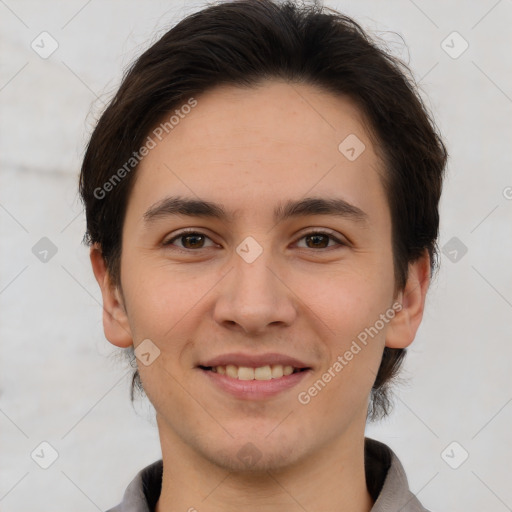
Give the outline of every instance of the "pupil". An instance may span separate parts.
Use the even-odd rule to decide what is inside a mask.
[[[324,235],[310,235],[307,237],[308,241],[312,241],[314,247],[319,247],[317,246],[325,247],[325,243],[328,238]],[[202,235],[197,235],[191,234],[183,237],[183,239],[190,241],[192,239],[191,244],[184,243],[186,245],[192,245],[192,247],[196,247],[197,245],[201,243]]]
[[[316,240],[313,242],[314,246],[314,247],[318,247],[318,239],[323,239],[325,243],[325,240],[328,238],[324,235],[310,235],[306,238],[310,240]],[[324,246],[325,248],[325,244],[321,244],[323,248]]]
[[[186,240],[188,240],[192,239],[192,240],[196,239],[196,243],[192,242],[192,246],[195,247],[197,242],[197,239],[201,239],[202,237],[202,235],[198,235],[190,234],[192,235],[187,235],[183,238]],[[187,245],[186,242],[185,245]]]

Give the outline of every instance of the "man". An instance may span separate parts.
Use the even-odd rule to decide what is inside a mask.
[[[389,409],[388,387],[420,325],[432,272],[436,265],[437,213],[447,153],[424,107],[400,64],[377,48],[353,20],[315,5],[302,9],[291,3],[245,0],[213,5],[183,20],[143,54],[132,67],[92,133],[82,167],[80,190],[86,209],[92,267],[103,295],[105,336],[111,343],[136,355],[138,370],[134,377],[155,408],[163,459],[143,469],[130,484],[120,505],[110,510],[147,512],[255,510],[382,512],[426,510],[409,490],[400,460],[387,446],[364,436],[366,421],[386,415]]]

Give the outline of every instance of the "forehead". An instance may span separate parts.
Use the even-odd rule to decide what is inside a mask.
[[[133,193],[136,203],[154,204],[169,194],[190,196],[230,205],[230,210],[244,213],[268,205],[273,212],[276,204],[287,199],[330,194],[337,191],[347,201],[363,209],[363,203],[370,209],[382,208],[383,193],[380,181],[381,164],[367,132],[362,114],[351,100],[328,93],[311,85],[271,81],[250,88],[223,86],[215,88],[195,98],[197,105],[184,115],[140,163]]]
[[[184,142],[199,149],[205,147],[220,153],[224,151],[243,153],[244,149],[250,154],[250,149],[257,146],[261,154],[263,149],[261,142],[269,142],[267,149],[275,151],[279,146],[287,146],[303,152],[318,155],[316,148],[322,151],[329,148],[329,152],[336,157],[340,156],[338,144],[349,135],[355,135],[362,139],[368,138],[363,116],[359,108],[348,97],[336,96],[312,85],[291,83],[276,81],[265,81],[254,87],[239,87],[228,85],[222,85],[204,93],[197,98],[197,106],[178,123],[172,130],[174,142],[174,151],[176,155],[185,152],[179,145]],[[322,139],[322,147],[317,146]]]

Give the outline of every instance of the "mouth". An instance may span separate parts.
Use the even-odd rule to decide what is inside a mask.
[[[236,352],[222,354],[208,360],[199,361],[196,367],[202,375],[208,379],[209,387],[225,396],[227,395],[243,400],[264,400],[282,393],[296,386],[308,375],[313,372],[313,367],[296,358],[284,354],[274,353],[266,353],[256,354]]]
[[[313,372],[313,368],[299,360],[280,354],[264,354],[256,355],[236,353],[223,355],[207,361],[203,361],[196,367],[204,377],[208,379],[208,387],[225,396],[230,396],[242,400],[265,400],[280,394],[295,387],[304,379]]]
[[[265,381],[284,378],[283,377],[309,370],[311,368],[303,367],[295,367],[291,365],[283,365],[279,364],[265,365],[257,367],[241,366],[230,364],[226,365],[210,366],[204,366],[200,365],[199,368],[203,370],[227,376],[228,378],[241,380],[242,381],[250,381],[254,380],[259,381]]]

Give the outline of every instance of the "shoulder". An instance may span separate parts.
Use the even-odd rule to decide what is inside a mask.
[[[365,438],[365,470],[368,489],[375,502],[370,512],[429,512],[420,502],[416,496],[410,491],[408,481],[403,466],[395,453],[385,443],[369,438]]]
[[[161,489],[163,469],[163,461],[160,459],[140,470],[125,490],[122,501],[116,506],[107,510],[106,512],[154,512],[154,509],[160,495]]]

